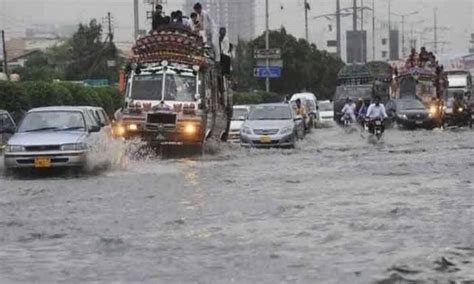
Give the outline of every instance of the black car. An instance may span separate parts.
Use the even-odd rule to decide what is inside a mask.
[[[7,143],[9,138],[13,135],[16,130],[16,125],[14,121],[8,112],[4,110],[0,110],[0,152],[3,152],[4,145]]]
[[[398,125],[402,127],[411,129],[420,128],[434,128],[436,125],[435,121],[427,108],[422,102],[416,99],[398,99],[389,101],[386,105],[386,110],[388,117],[388,121],[393,125]]]

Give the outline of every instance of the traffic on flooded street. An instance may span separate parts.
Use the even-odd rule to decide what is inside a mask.
[[[72,178],[66,176],[43,178],[2,178],[0,205],[1,259],[0,274],[6,282],[46,282],[50,280],[72,282],[192,282],[247,282],[258,283],[293,282],[332,283],[341,282],[364,283],[372,282],[397,283],[402,279],[457,281],[472,279],[472,263],[474,259],[472,222],[473,211],[472,162],[465,160],[474,153],[474,131],[387,131],[382,144],[370,144],[357,133],[348,134],[337,127],[316,130],[290,150],[270,149],[242,149],[237,146],[221,144],[202,157],[181,159],[132,159],[124,166],[117,166],[97,175],[92,173]]]
[[[238,0],[115,1],[95,0],[93,7],[86,0],[62,1],[1,0],[0,19],[0,283],[343,283],[370,284],[474,283],[474,41],[473,2],[469,0],[385,0],[377,1],[339,0],[270,1]]]

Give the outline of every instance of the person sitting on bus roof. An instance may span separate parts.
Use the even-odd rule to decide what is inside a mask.
[[[199,20],[197,13],[193,12],[194,13],[191,13],[190,17],[192,25],[192,30],[195,32],[199,33],[200,30],[202,30],[202,26],[200,21]]]
[[[421,62],[423,63],[428,61],[429,60],[429,56],[428,52],[427,52],[425,47],[422,47],[419,55],[420,59]]]
[[[170,17],[166,16],[164,16],[163,9],[162,5],[156,5],[155,10],[154,14],[153,12],[152,23],[152,29],[155,30],[160,26],[166,25],[170,23]]]

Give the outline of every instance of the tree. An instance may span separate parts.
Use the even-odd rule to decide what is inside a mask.
[[[293,36],[286,33],[286,31],[283,27],[280,31],[271,31],[269,36],[270,40],[270,46],[277,47],[282,49],[282,58],[284,63],[282,71],[282,77],[277,80],[272,79],[271,84],[271,91],[283,94],[290,94],[306,90],[314,93],[320,98],[332,98],[336,84],[337,73],[344,64],[341,60],[335,58],[325,51],[318,50],[314,44],[310,44],[304,39],[297,39]],[[253,68],[256,64],[253,55],[254,49],[261,49],[265,47],[265,34],[247,43],[240,41],[236,48],[236,60],[234,60],[234,72],[237,91],[251,91],[254,89],[264,89],[264,80],[253,78]]]
[[[72,39],[68,42],[68,46],[70,49],[70,61],[66,68],[66,78],[70,80],[99,79],[109,79],[109,81],[116,81],[118,75],[116,71],[110,69],[107,65],[108,60],[117,60],[118,55],[116,47],[111,39],[104,42],[102,42],[102,27],[94,18],[88,25],[80,24],[77,32],[73,35]]]

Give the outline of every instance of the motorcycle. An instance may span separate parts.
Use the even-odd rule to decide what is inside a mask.
[[[379,118],[378,118],[376,119],[375,119],[370,122],[372,127],[371,131],[370,131],[372,135],[375,135],[378,140],[380,140],[383,134],[383,120]]]
[[[343,124],[344,128],[349,128],[351,126],[352,122],[351,116],[346,114],[343,117]]]

